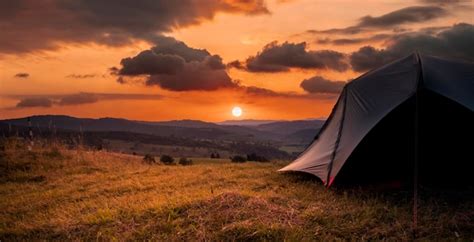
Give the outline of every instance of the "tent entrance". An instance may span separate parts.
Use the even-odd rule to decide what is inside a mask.
[[[341,169],[333,185],[365,185],[382,184],[397,187],[411,187],[413,183],[415,152],[415,135],[418,131],[418,150],[419,154],[418,169],[418,178],[420,186],[431,186],[472,185],[474,180],[470,175],[471,171],[470,164],[474,162],[473,152],[474,126],[474,116],[473,112],[461,105],[445,97],[425,89],[421,89],[418,96],[419,100],[418,119],[419,124],[415,130],[415,96],[411,97],[393,110],[378,123],[363,139],[349,157]]]

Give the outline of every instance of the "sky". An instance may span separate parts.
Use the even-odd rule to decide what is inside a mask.
[[[0,0],[0,119],[14,118],[32,115],[58,114],[92,118],[113,117],[137,120],[166,120],[193,119],[213,122],[234,119],[266,119],[289,120],[327,117],[344,85],[365,72],[417,51],[426,54],[474,62],[474,3],[469,0],[361,0],[357,1],[339,0],[120,0]],[[242,117],[233,117],[231,111],[236,105],[243,109]]]

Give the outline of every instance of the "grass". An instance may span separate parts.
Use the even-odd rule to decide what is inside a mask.
[[[113,153],[36,147],[32,152],[26,150],[21,142],[10,141],[3,144],[0,159],[0,240],[158,240],[162,241],[193,240],[258,240],[262,241],[275,240],[409,240],[413,238],[411,227],[411,198],[409,192],[369,192],[359,189],[327,190],[316,180],[301,175],[276,173],[286,162],[255,163],[251,162],[235,164],[226,159],[216,160],[193,158],[194,164],[189,166],[171,165],[149,165],[144,163],[141,156],[133,156]],[[471,199],[453,201],[439,196],[426,196],[421,200],[417,237],[424,240],[472,240],[474,236],[474,205]]]

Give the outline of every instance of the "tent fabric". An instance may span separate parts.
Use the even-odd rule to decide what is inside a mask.
[[[344,88],[334,108],[319,135],[309,147],[294,161],[279,171],[298,171],[313,174],[320,178],[329,187],[349,157],[368,133],[385,117],[396,108],[414,96],[422,89],[426,89],[448,98],[474,111],[474,65],[470,63],[455,62],[435,57],[419,55],[415,53],[367,73],[347,84]]]

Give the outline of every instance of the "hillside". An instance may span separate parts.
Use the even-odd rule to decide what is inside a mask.
[[[261,153],[269,158],[290,159],[298,155],[316,136],[323,124],[324,120],[301,120],[289,121],[249,120],[233,121],[232,125],[229,120],[225,125],[197,120],[179,120],[152,122],[110,118],[93,119],[89,118],[81,118],[59,115],[30,116],[34,136],[47,137],[54,135],[65,140],[70,143],[78,137],[82,137],[82,141],[87,145],[105,148],[109,150],[119,152],[143,154],[147,153],[156,154],[163,150],[178,156],[208,156],[213,152],[218,152],[227,157],[236,154]],[[28,131],[28,117],[15,119],[0,120],[0,135],[6,136],[17,135],[25,137]]]
[[[67,150],[53,146],[37,147],[29,153],[19,140],[12,139],[0,145],[0,240],[148,240],[171,241],[194,240],[218,241],[227,240],[288,240],[292,241],[309,240],[412,240],[411,225],[411,193],[403,191],[372,192],[359,189],[325,189],[318,181],[299,174],[282,174],[275,171],[287,162],[281,161],[262,163],[249,162],[238,164],[225,159],[217,160],[194,158],[194,164],[189,166],[156,164],[149,165],[142,162],[142,157],[112,153],[81,150]],[[449,199],[425,192],[421,194],[417,238],[424,240],[472,240],[474,236],[474,204],[471,199]]]
[[[240,122],[235,121],[236,126],[228,124],[224,125],[196,120],[178,120],[154,122],[129,120],[125,119],[111,118],[101,118],[97,119],[85,118],[78,118],[69,116],[57,115],[30,116],[32,125],[35,129],[47,130],[56,129],[76,131],[106,132],[111,131],[137,133],[161,136],[174,136],[186,138],[222,140],[241,141],[263,141],[279,143],[285,142],[284,137],[292,134],[297,136],[299,131],[310,128],[317,129],[321,127],[324,121],[319,120],[283,121],[261,121],[253,120],[254,125],[248,125],[245,120]],[[8,124],[18,126],[28,126],[27,117],[15,119],[0,120],[0,123]]]

